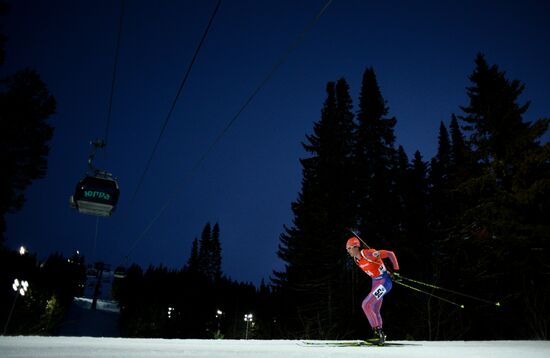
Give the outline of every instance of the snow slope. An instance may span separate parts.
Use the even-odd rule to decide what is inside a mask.
[[[113,301],[97,300],[96,306],[96,310],[91,310],[92,299],[83,297],[75,297],[71,306],[68,314],[59,330],[59,335],[64,336],[78,336],[101,337],[119,337],[119,313],[118,303]]]
[[[79,337],[0,337],[0,358],[43,357],[91,357],[95,358],[112,357],[116,358],[129,357],[133,358],[146,357],[179,357],[254,358],[274,358],[278,357],[291,358],[295,357],[304,358],[374,357],[417,358],[439,357],[448,358],[468,358],[472,357],[487,358],[546,358],[550,357],[550,341],[471,341],[435,342],[399,341],[404,345],[380,347],[301,347],[298,341],[284,340],[246,340],[188,340],[105,338]]]

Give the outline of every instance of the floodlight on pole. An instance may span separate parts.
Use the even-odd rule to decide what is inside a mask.
[[[20,280],[16,278],[13,283],[12,286],[13,290],[16,292],[12,306],[3,330],[3,335],[5,335],[7,331],[8,326],[11,319],[16,302],[19,295],[24,296],[26,293],[28,289],[29,285],[27,281],[25,280]]]
[[[13,290],[17,292],[22,296],[24,296],[28,289],[28,282],[24,280],[23,281],[19,281],[16,277],[12,286]]]
[[[246,323],[245,339],[248,339],[248,335],[249,325],[252,321],[253,323],[253,315],[250,313],[244,315],[244,320]]]
[[[219,309],[217,309],[215,317],[217,322],[217,330],[218,334],[220,333],[221,321],[222,318],[224,314],[224,312]]]

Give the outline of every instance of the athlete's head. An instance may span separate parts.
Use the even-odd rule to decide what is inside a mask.
[[[347,241],[346,245],[346,249],[349,253],[352,248],[359,248],[360,246],[360,242],[358,238],[355,236],[351,236]]]

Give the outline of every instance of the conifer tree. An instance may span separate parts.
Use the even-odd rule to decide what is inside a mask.
[[[437,231],[442,230],[448,222],[449,204],[449,192],[450,194],[449,182],[451,173],[452,153],[452,147],[447,129],[443,122],[441,122],[439,131],[438,144],[438,149],[435,157],[431,159],[429,172],[430,192],[430,219],[432,228]]]
[[[429,272],[430,266],[432,259],[431,254],[432,250],[431,243],[431,236],[428,231],[428,186],[427,173],[428,169],[426,164],[423,160],[421,153],[417,150],[414,154],[409,176],[409,182],[410,188],[408,198],[406,205],[408,217],[407,233],[407,237],[413,244],[415,248],[414,252],[417,260],[416,268],[419,272],[417,277],[424,276]]]
[[[451,136],[451,149],[450,154],[452,166],[455,173],[461,170],[457,169],[466,166],[468,161],[469,157],[471,157],[470,150],[465,141],[464,136],[459,126],[457,118],[453,113],[449,127]]]
[[[3,233],[5,229],[4,215],[9,212],[14,212],[21,209],[25,200],[24,191],[34,180],[45,177],[47,169],[47,156],[49,152],[48,142],[53,136],[53,128],[47,121],[49,117],[55,113],[56,101],[50,94],[46,86],[36,71],[29,69],[25,69],[6,79],[0,80],[0,167],[2,171],[0,178],[0,244],[2,243]]]
[[[432,160],[430,166],[430,171],[431,185],[438,187],[442,185],[448,178],[451,164],[451,146],[447,129],[444,123],[442,121],[440,124],[438,140],[438,149],[436,155]]]
[[[220,235],[220,231],[219,224],[217,223],[213,226],[211,242],[212,247],[211,252],[211,270],[210,274],[212,278],[217,281],[221,278],[222,272],[221,266],[222,264],[222,254],[221,245],[219,237]]]
[[[411,183],[414,189],[413,191],[416,196],[413,201],[418,217],[422,216],[425,220],[419,220],[423,222],[418,224],[424,225],[425,221],[427,205],[427,196],[428,190],[427,173],[428,169],[426,164],[423,160],[421,153],[417,150],[414,154],[411,171]]]
[[[440,233],[444,232],[454,225],[456,220],[465,209],[466,204],[465,199],[458,189],[479,173],[479,168],[474,162],[474,157],[469,145],[468,145],[460,128],[458,122],[456,115],[452,114],[451,120],[449,125],[450,133],[450,142],[447,134],[443,134],[445,139],[441,140],[437,156],[432,161],[430,177],[432,185],[431,192],[432,200],[432,227]]]
[[[212,248],[211,231],[212,232],[210,223],[208,223],[204,226],[199,243],[198,266],[198,271],[206,277],[210,277],[208,274],[209,270],[211,256],[210,255]]]
[[[395,189],[394,170],[396,157],[394,128],[396,123],[395,117],[387,118],[389,110],[379,88],[374,69],[368,67],[363,76],[357,115],[358,123],[355,150],[356,185],[359,214],[358,225],[361,232],[373,246],[379,246],[388,239],[396,236],[399,220],[395,214],[399,211],[398,195]]]
[[[393,214],[395,217],[395,228],[396,234],[392,239],[392,246],[398,253],[401,261],[401,257],[409,256],[408,252],[413,250],[414,243],[411,243],[407,236],[408,224],[408,207],[410,187],[410,165],[408,156],[404,150],[403,146],[399,145],[396,154],[395,164],[392,173],[393,180],[395,181],[395,194],[396,208]]]
[[[408,171],[409,164],[409,160],[407,155],[402,145],[399,145],[397,152],[396,168],[397,172],[399,172],[404,173],[407,169]]]
[[[541,146],[538,140],[547,131],[549,119],[540,119],[533,123],[524,121],[523,115],[528,108],[529,102],[523,105],[517,104],[524,87],[518,80],[509,81],[496,65],[491,66],[487,64],[483,55],[479,54],[476,59],[476,68],[470,78],[474,85],[468,88],[467,93],[470,99],[470,105],[462,108],[466,116],[459,117],[467,124],[465,128],[469,133],[469,142],[473,144],[474,155],[480,165],[481,172],[478,178],[469,182],[464,188],[473,202],[480,198],[486,200],[488,205],[476,205],[477,210],[491,210],[489,202],[509,201],[515,199],[507,196],[527,189],[538,180],[544,180],[542,175],[546,167],[545,149],[548,145]]]
[[[187,268],[190,272],[194,272],[194,273],[198,272],[200,264],[199,263],[199,250],[198,246],[199,246],[197,238],[196,237],[193,241],[192,246],[191,253],[187,263]]]
[[[284,300],[283,305],[286,309],[288,330],[302,336],[317,337],[334,337],[345,333],[341,328],[343,311],[349,307],[344,301],[343,280],[345,265],[345,251],[343,247],[346,237],[345,228],[354,222],[351,177],[351,155],[353,120],[352,103],[346,81],[342,78],[337,84],[330,82],[326,86],[327,96],[321,114],[321,119],[314,124],[313,134],[306,136],[307,142],[302,144],[310,157],[300,160],[303,170],[302,187],[297,200],[291,204],[294,218],[292,227],[285,227],[285,232],[281,234],[278,255],[285,263],[284,271],[274,273],[274,281]]]
[[[518,104],[524,85],[517,80],[509,81],[496,65],[489,66],[481,54],[476,57],[476,67],[470,78],[473,86],[466,88],[470,104],[461,108],[466,115],[459,117],[464,123],[477,168],[473,175],[458,186],[457,190],[464,208],[450,235],[452,239],[451,253],[460,254],[457,277],[468,279],[467,287],[472,292],[490,292],[495,295],[512,297],[510,316],[524,318],[517,321],[509,321],[495,329],[488,330],[486,325],[494,328],[497,312],[481,310],[471,317],[471,323],[475,328],[472,333],[480,337],[489,332],[501,337],[509,337],[512,332],[527,337],[534,335],[533,327],[541,323],[540,317],[548,315],[548,304],[539,306],[533,311],[533,302],[548,302],[547,293],[542,287],[549,287],[548,277],[536,275],[544,264],[533,248],[547,248],[550,240],[550,226],[542,210],[548,209],[549,187],[548,164],[550,160],[550,147],[548,143],[541,145],[538,140],[548,127],[548,118],[527,123],[523,118],[530,103]],[[516,327],[524,327],[521,331]]]
[[[413,273],[418,277],[425,272],[425,267],[421,269],[422,265],[418,265],[419,259],[423,262],[429,262],[429,252],[424,252],[427,248],[429,240],[428,229],[428,212],[429,204],[427,172],[427,165],[423,160],[419,151],[415,151],[414,157],[411,163],[408,162],[408,158],[401,145],[397,150],[396,173],[395,181],[400,205],[400,210],[396,215],[399,221],[400,235],[393,236],[391,239],[392,246],[399,256],[400,266],[408,267],[419,270]]]
[[[401,234],[404,234],[406,225],[405,220],[406,212],[405,203],[409,184],[408,180],[410,163],[409,165],[409,159],[402,145],[399,145],[397,150],[395,166],[393,171],[395,179],[396,195],[399,208],[398,215],[401,219],[398,225],[399,230]],[[398,242],[401,242],[405,235],[398,235],[396,238]]]
[[[219,225],[217,222],[212,229],[210,223],[207,223],[203,229],[199,244],[197,264],[198,272],[207,277],[210,281],[214,282],[220,279],[222,274],[221,265],[222,259],[221,250],[221,246],[219,238],[220,232]]]
[[[523,152],[533,146],[533,142],[546,130],[539,126],[534,126],[523,120],[523,116],[531,103],[519,104],[518,100],[525,87],[517,80],[510,81],[505,77],[505,73],[500,71],[496,65],[489,66],[481,53],[476,58],[476,68],[470,78],[474,86],[466,88],[470,102],[468,106],[460,107],[466,115],[460,117],[466,124],[465,128],[470,134],[469,141],[474,146],[477,161],[487,164],[492,163],[497,164],[499,169],[495,174],[502,180],[513,172],[513,167]]]

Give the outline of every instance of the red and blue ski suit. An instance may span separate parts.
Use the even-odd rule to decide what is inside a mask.
[[[372,278],[372,287],[370,292],[365,298],[362,303],[362,308],[372,328],[382,327],[382,319],[380,311],[384,296],[392,289],[392,281],[382,259],[389,258],[395,271],[399,270],[399,266],[395,254],[391,251],[386,250],[364,249],[360,251],[360,259],[355,258],[356,264]]]

